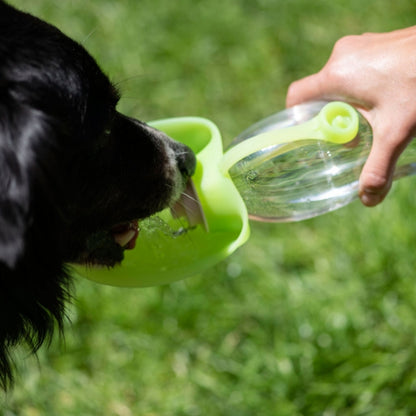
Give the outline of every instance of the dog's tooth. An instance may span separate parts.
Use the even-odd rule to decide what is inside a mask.
[[[115,234],[114,237],[115,242],[121,246],[122,247],[126,246],[135,236],[137,232],[137,229],[130,229],[123,233]]]

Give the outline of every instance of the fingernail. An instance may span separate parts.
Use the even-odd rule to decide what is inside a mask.
[[[379,194],[371,192],[367,192],[363,191],[365,192],[360,193],[360,199],[362,203],[366,206],[370,207],[374,206],[378,204],[382,201],[384,196],[381,194]]]

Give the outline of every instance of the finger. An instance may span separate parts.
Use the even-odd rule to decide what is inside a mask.
[[[296,81],[292,83],[289,87],[286,99],[286,106],[291,107],[306,101],[310,101],[319,98],[323,98],[323,91],[322,87],[321,74],[317,73]]]

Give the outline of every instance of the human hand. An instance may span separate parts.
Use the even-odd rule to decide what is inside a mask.
[[[329,59],[320,72],[290,84],[286,101],[288,107],[310,100],[322,99],[346,101],[355,106],[369,122],[373,130],[373,146],[361,173],[359,184],[359,193],[362,203],[367,206],[377,205],[385,198],[391,186],[396,161],[411,139],[416,129],[416,26],[382,34],[369,33],[357,36],[349,36],[342,38],[336,43]]]

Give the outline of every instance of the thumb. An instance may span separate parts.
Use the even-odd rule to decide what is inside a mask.
[[[383,133],[374,131],[373,144],[370,153],[361,173],[359,183],[359,196],[363,204],[370,207],[378,204],[383,201],[390,189],[392,184],[394,171],[396,162],[401,152],[401,147],[402,137],[397,134],[389,137],[387,132]],[[390,130],[390,134],[395,133]]]

